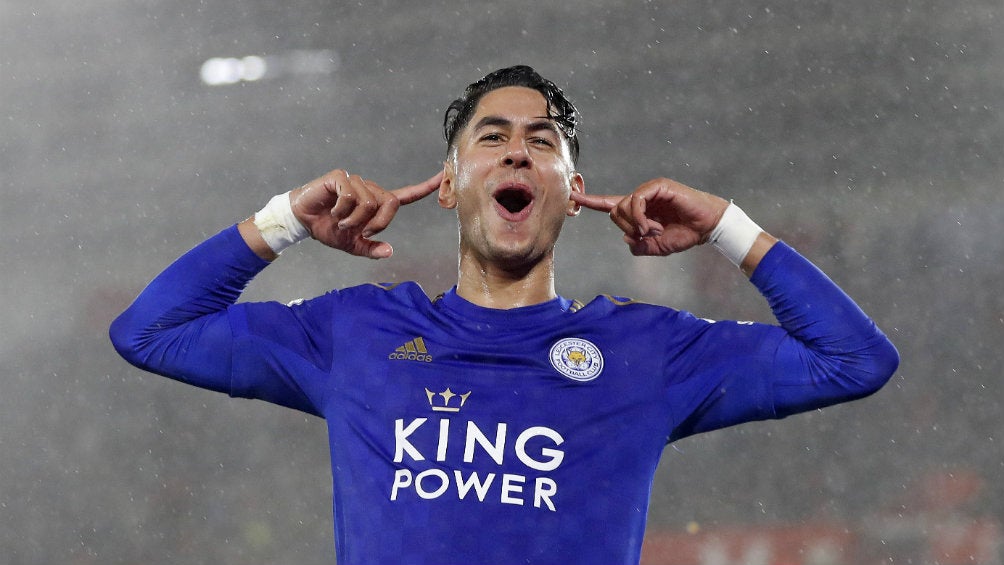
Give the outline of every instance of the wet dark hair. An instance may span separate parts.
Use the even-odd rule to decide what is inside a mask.
[[[514,86],[530,88],[540,92],[547,104],[547,114],[554,122],[567,141],[573,164],[577,161],[579,154],[579,143],[576,129],[581,119],[577,109],[565,96],[561,89],[551,81],[543,77],[532,68],[525,65],[518,65],[493,71],[467,87],[463,95],[451,103],[446,111],[444,119],[444,136],[448,144],[448,149],[453,148],[458,135],[470,121],[481,98],[488,93],[500,88]]]

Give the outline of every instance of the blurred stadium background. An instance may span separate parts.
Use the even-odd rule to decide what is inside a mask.
[[[271,196],[340,166],[392,187],[424,179],[438,169],[444,153],[440,127],[444,107],[466,84],[492,68],[529,63],[564,87],[585,116],[581,167],[591,192],[625,193],[647,179],[663,175],[735,199],[764,227],[799,247],[857,299],[901,349],[903,365],[888,387],[865,401],[788,419],[716,432],[668,447],[654,487],[644,563],[676,565],[853,565],[887,563],[1000,565],[1004,509],[1002,388],[1004,213],[1004,38],[1000,0],[772,1],[391,2],[247,1],[0,0],[0,239],[3,251],[0,417],[0,560],[8,564],[333,563],[328,458],[322,421],[258,403],[228,399],[133,370],[115,356],[106,337],[107,324],[158,270],[201,239],[253,212]],[[605,217],[585,213],[570,223],[559,247],[558,292],[581,299],[609,291],[693,311],[701,316],[771,320],[755,292],[710,249],[666,260],[632,259]],[[405,210],[387,234],[398,254],[383,263],[349,259],[310,243],[289,252],[253,285],[249,298],[287,300],[369,280],[418,279],[431,294],[451,286],[455,270],[453,218],[428,200]]]

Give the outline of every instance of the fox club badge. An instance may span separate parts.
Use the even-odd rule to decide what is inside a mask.
[[[594,344],[587,340],[576,338],[565,338],[557,342],[551,347],[549,355],[551,365],[561,374],[575,381],[586,382],[595,379],[601,372],[603,368],[603,357],[599,350]]]

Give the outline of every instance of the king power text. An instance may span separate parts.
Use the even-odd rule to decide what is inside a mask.
[[[438,420],[438,425],[427,418],[416,418],[408,422],[398,418],[394,424],[394,462],[408,467],[396,469],[390,491],[390,500],[395,501],[404,496],[416,496],[428,500],[454,495],[461,500],[476,500],[483,503],[491,497],[503,504],[527,506],[554,511],[558,485],[552,478],[542,475],[559,468],[565,453],[558,448],[565,440],[556,430],[542,426],[532,426],[515,433],[510,431],[507,423],[498,423],[486,432],[473,421],[462,423],[446,418]],[[448,462],[448,457],[452,460],[458,457],[465,464],[477,464],[482,470],[493,462],[500,471],[446,470],[450,465],[422,468],[422,462]],[[506,457],[514,458],[528,470],[523,473],[502,472],[501,467],[506,464]],[[452,434],[450,428],[462,428]]]

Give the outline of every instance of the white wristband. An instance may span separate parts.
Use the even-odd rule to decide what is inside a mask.
[[[736,205],[730,202],[722,217],[709,236],[709,240],[713,246],[738,267],[746,256],[759,235],[763,230],[754,222]]]
[[[272,197],[261,211],[255,213],[253,222],[270,248],[277,254],[294,244],[311,236],[309,231],[295,216],[292,211],[289,192]]]

